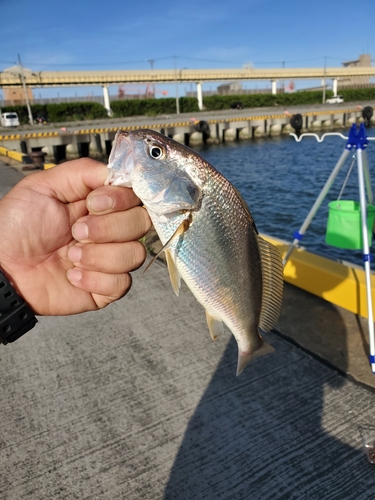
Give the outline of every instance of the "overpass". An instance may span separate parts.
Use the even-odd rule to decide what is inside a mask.
[[[110,111],[108,85],[150,83],[172,83],[193,82],[197,84],[197,96],[200,110],[203,108],[202,89],[202,83],[206,82],[268,80],[272,81],[272,93],[276,94],[277,81],[287,79],[296,80],[333,79],[333,88],[337,90],[337,81],[343,78],[366,77],[375,77],[375,67],[363,67],[311,68],[254,68],[250,67],[221,69],[178,69],[158,70],[154,69],[140,70],[117,70],[69,71],[45,71],[37,72],[27,69],[22,69],[26,85],[35,88],[67,86],[103,86],[105,107]],[[22,86],[21,69],[19,65],[0,72],[0,88]]]

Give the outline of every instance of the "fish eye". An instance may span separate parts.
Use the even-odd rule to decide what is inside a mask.
[[[160,159],[163,155],[164,151],[163,150],[160,146],[154,145],[153,145],[149,147],[149,150],[150,156],[154,158],[155,159]]]

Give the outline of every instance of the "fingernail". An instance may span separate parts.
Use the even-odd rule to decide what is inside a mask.
[[[78,241],[88,239],[88,227],[86,223],[82,222],[77,222],[79,223],[74,224],[72,230],[73,237]]]
[[[91,211],[100,212],[105,211],[112,208],[114,204],[114,200],[110,196],[106,195],[96,195],[98,196],[93,196],[88,199],[88,209]]]
[[[71,247],[70,247],[68,251],[68,257],[71,262],[78,262],[81,260],[82,252],[82,248],[79,246],[75,245]]]
[[[76,282],[74,283],[81,281],[82,277],[82,272],[80,269],[74,268],[67,271],[67,277],[70,282]]]

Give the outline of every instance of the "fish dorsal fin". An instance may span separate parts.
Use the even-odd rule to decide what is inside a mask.
[[[282,303],[283,289],[283,267],[280,253],[276,247],[263,239],[261,236],[257,235],[257,240],[261,258],[262,274],[262,301],[259,325],[263,331],[268,331],[274,327],[277,323],[280,315]]]
[[[173,260],[170,250],[166,249],[165,252],[167,265],[169,273],[171,284],[176,296],[179,296],[179,292],[181,284],[181,278],[176,266]]]
[[[206,317],[207,323],[210,333],[212,340],[216,340],[218,336],[218,335],[223,333],[224,329],[222,321],[218,319],[213,316],[206,310]]]

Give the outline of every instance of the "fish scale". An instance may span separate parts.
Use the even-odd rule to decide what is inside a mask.
[[[247,237],[237,227],[232,225],[229,229],[224,227],[220,214],[213,214],[211,203],[211,197],[207,203],[204,199],[201,209],[193,217],[193,222],[184,235],[180,237],[183,241],[181,245],[176,241],[170,249],[175,258],[182,277],[201,304],[214,316],[219,316],[219,311],[225,314],[224,321],[230,329],[234,328],[239,329],[245,315],[246,329],[251,326],[247,323],[252,321],[249,304],[255,292],[248,287],[245,288],[246,283],[251,283],[254,273],[260,269],[248,266],[243,267],[239,259],[244,254],[240,250],[244,248],[242,239]],[[261,281],[257,281],[258,292],[256,294],[256,300],[261,296]],[[253,247],[254,257],[259,259],[257,248]],[[230,254],[231,259],[227,261]]]
[[[118,131],[109,161],[109,183],[131,187],[142,201],[150,216],[167,255],[167,262],[173,288],[177,294],[181,277],[206,311],[207,321],[212,338],[216,338],[224,323],[229,328],[237,341],[239,354],[237,374],[241,372],[248,362],[255,357],[274,350],[262,340],[259,328],[270,329],[276,324],[281,307],[283,282],[281,257],[277,249],[260,237],[248,208],[238,192],[227,179],[218,172],[196,152],[154,131],[139,130],[130,132]]]

